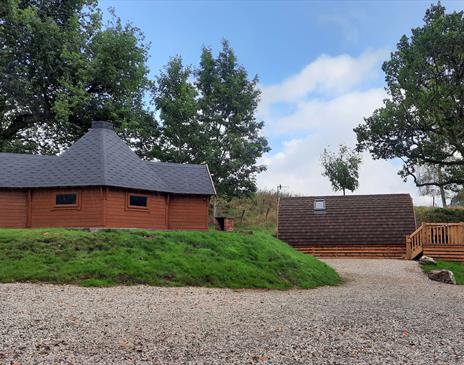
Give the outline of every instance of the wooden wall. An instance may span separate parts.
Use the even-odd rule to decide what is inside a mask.
[[[0,191],[0,227],[15,228],[22,228],[26,227],[27,213],[27,195],[26,191],[4,190],[6,191]]]
[[[442,244],[437,245],[431,244],[425,244],[423,247],[423,255],[431,257],[437,260],[454,261],[464,261],[464,244],[458,245],[460,244],[450,244],[446,245]]]
[[[166,214],[166,196],[156,193],[149,192],[142,193],[148,196],[148,208],[128,208],[127,201],[127,192],[124,190],[112,189],[108,189],[105,204],[105,227],[133,228],[162,229],[167,229]],[[143,192],[134,192],[138,194]]]
[[[323,245],[303,246],[296,247],[296,249],[304,253],[323,258],[372,258],[395,259],[401,259],[405,257],[406,251],[406,245],[367,245],[363,244],[361,245],[335,245],[327,246]]]
[[[80,189],[36,189],[32,191],[31,198],[32,205],[31,214],[31,227],[35,228],[46,227],[101,227],[104,225],[103,216],[103,196],[102,189],[98,188],[82,188]],[[78,192],[78,207],[55,206],[55,197],[57,193]]]
[[[29,227],[35,228],[58,227],[98,227],[121,228],[172,229],[208,230],[208,212],[209,198],[205,196],[163,194],[150,192],[131,191],[131,193],[148,195],[148,208],[128,207],[128,191],[122,189],[94,187],[96,188],[54,189],[34,189],[30,192],[26,190],[6,190],[0,191],[0,227],[12,227],[16,228]],[[72,192],[78,193],[78,204],[72,207],[55,205],[56,193],[70,193]]]
[[[208,209],[209,201],[208,197],[202,196],[193,196],[171,195],[169,199],[168,217],[168,229],[183,229],[204,230],[208,230]]]

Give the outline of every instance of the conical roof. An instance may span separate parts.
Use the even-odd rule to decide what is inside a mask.
[[[92,128],[80,139],[66,151],[58,156],[43,156],[7,153],[0,153],[0,187],[15,188],[55,187],[94,186],[108,186],[144,190],[185,194],[215,195],[215,191],[207,165],[176,164],[144,161],[137,156],[116,134],[111,123],[99,121],[92,123]]]
[[[90,185],[111,186],[162,191],[168,191],[169,189],[160,177],[123,142],[116,134],[111,124],[107,122],[93,122],[92,127],[86,134],[58,158],[59,162],[56,166],[56,177],[66,185],[72,184],[77,185]]]

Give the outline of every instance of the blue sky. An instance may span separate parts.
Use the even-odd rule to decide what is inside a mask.
[[[271,189],[281,183],[290,191],[303,194],[332,194],[328,180],[321,176],[319,158],[325,146],[335,147],[342,142],[353,146],[355,139],[351,129],[382,104],[384,79],[380,66],[403,34],[409,35],[411,28],[421,25],[424,12],[430,5],[429,1],[174,1],[118,1],[102,0],[99,4],[104,11],[111,6],[123,20],[131,22],[142,30],[151,45],[149,65],[153,76],[173,55],[181,55],[186,63],[197,65],[203,44],[218,50],[222,38],[228,39],[235,50],[240,63],[244,65],[251,76],[258,74],[264,96],[257,115],[267,123],[264,133],[271,142],[272,151],[261,160],[268,165],[268,171],[258,177],[259,187]],[[366,154],[361,172],[359,193],[410,192],[418,203],[427,204],[431,200],[418,196],[417,189],[410,183],[405,183],[397,176],[398,164],[393,161],[373,161]],[[464,10],[464,1],[443,1],[448,11]]]

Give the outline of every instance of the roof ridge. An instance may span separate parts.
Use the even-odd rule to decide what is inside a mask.
[[[295,198],[342,198],[363,197],[372,197],[393,196],[399,196],[401,195],[410,196],[410,193],[382,193],[378,194],[356,194],[348,195],[342,196],[344,195],[309,195],[295,196],[283,197],[281,198],[286,198],[290,199]]]
[[[158,164],[171,165],[185,167],[191,166],[195,166],[202,167],[207,166],[207,164],[187,163],[183,163],[167,162],[159,161],[141,160],[149,163]]]
[[[102,160],[102,167],[103,165],[102,172],[103,176],[102,177],[104,183],[106,184],[107,180],[106,176],[107,176],[106,172],[107,168],[106,159],[106,149],[104,145],[105,145],[105,139],[103,135],[104,131],[109,130],[109,129],[102,128],[98,130],[100,130],[103,131],[99,134],[99,138],[101,139],[100,144]],[[115,133],[113,129],[113,133]]]

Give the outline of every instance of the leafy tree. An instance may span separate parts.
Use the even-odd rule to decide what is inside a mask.
[[[329,151],[325,148],[321,158],[322,165],[324,169],[322,175],[328,177],[332,185],[333,191],[343,191],[344,197],[346,190],[354,191],[358,188],[359,168],[361,161],[361,157],[354,151],[341,144],[337,153]]]
[[[413,178],[417,186],[433,186],[445,187],[452,184],[464,184],[464,11],[445,14],[445,8],[439,4],[430,7],[426,12],[423,26],[413,29],[410,38],[404,35],[399,42],[396,51],[392,53],[391,59],[383,64],[383,69],[386,75],[387,91],[390,97],[384,101],[384,106],[376,111],[355,129],[358,141],[358,149],[368,149],[374,158],[383,159],[400,158],[403,162],[403,168],[399,173],[405,180],[409,177]],[[436,174],[425,180],[418,178],[417,167],[425,165],[440,170],[440,175]]]
[[[424,182],[435,181],[441,182],[443,178],[442,177],[442,172],[440,168],[434,165],[424,165],[416,168],[417,181],[420,183]],[[435,203],[435,196],[441,196],[442,206],[447,207],[447,200],[448,195],[446,190],[453,190],[456,188],[453,186],[447,186],[441,185],[437,186],[433,185],[426,185],[422,186],[419,186],[419,190],[422,196],[432,196]]]
[[[139,129],[147,130],[155,127],[153,116],[143,108],[143,96],[149,84],[147,77],[147,48],[138,29],[130,25],[123,25],[115,16],[109,26],[103,29],[101,13],[96,6],[96,0],[70,0],[66,1],[52,0],[6,0],[0,4],[0,151],[13,151],[55,153],[81,136],[95,119],[110,119],[118,123],[121,134],[131,140],[134,135],[138,135]]]
[[[202,162],[198,160],[198,151],[204,147],[201,142],[202,132],[198,122],[197,114],[198,110],[197,91],[195,87],[189,80],[192,75],[192,71],[190,67],[183,67],[182,60],[179,56],[171,59],[165,68],[157,78],[154,101],[161,121],[160,131],[161,135],[156,147],[152,149],[150,154],[159,159],[171,162],[183,163]]]
[[[265,123],[257,121],[255,116],[260,94],[257,76],[249,81],[247,71],[238,64],[234,52],[227,41],[223,41],[222,49],[217,58],[213,56],[211,49],[204,47],[199,68],[196,72],[196,86],[199,93],[198,106],[198,118],[200,129],[202,145],[197,152],[198,160],[208,163],[218,194],[228,197],[247,195],[256,191],[255,175],[265,170],[265,166],[257,165],[257,159],[269,150],[267,139],[259,134]]]

